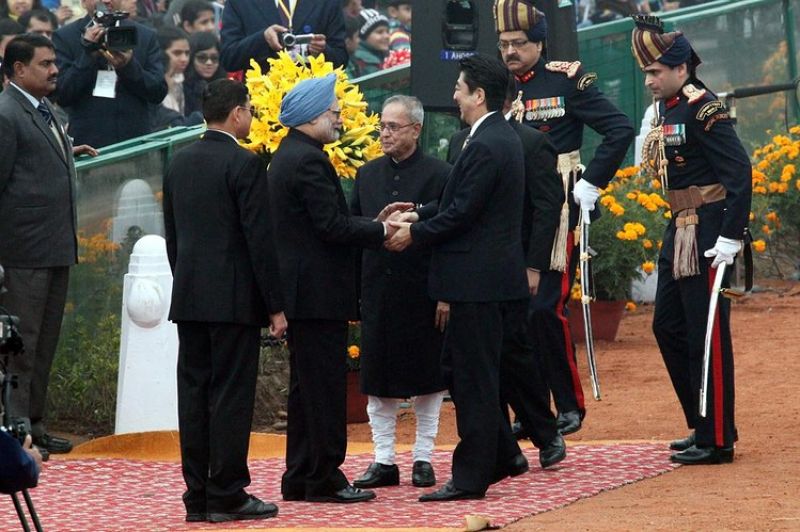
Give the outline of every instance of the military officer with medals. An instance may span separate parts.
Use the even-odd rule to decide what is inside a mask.
[[[668,193],[672,217],[664,236],[658,264],[658,277],[653,330],[691,433],[687,438],[671,442],[672,461],[684,464],[715,464],[733,462],[737,433],[734,421],[734,370],[730,326],[730,302],[724,297],[719,298],[711,338],[706,417],[700,417],[698,409],[707,321],[713,283],[719,264],[733,265],[735,255],[743,248],[751,203],[751,167],[749,158],[735,132],[728,110],[696,76],[699,58],[682,32],[664,33],[661,21],[655,16],[635,16],[636,27],[632,35],[632,51],[645,75],[645,83],[657,103],[656,119],[644,145],[643,159],[653,172],[659,174]],[[728,285],[726,271],[723,286]]]
[[[585,413],[584,397],[577,369],[574,347],[565,312],[576,270],[578,257],[574,232],[582,209],[588,218],[599,196],[599,189],[605,187],[619,168],[634,137],[634,130],[628,118],[601,93],[595,84],[597,74],[584,72],[578,62],[547,61],[544,54],[547,26],[545,16],[526,0],[496,0],[494,7],[499,49],[504,63],[515,76],[521,97],[523,123],[548,134],[559,154],[558,169],[563,181],[565,201],[562,207],[557,236],[553,245],[549,269],[539,272],[540,280],[538,293],[532,300],[530,309],[535,325],[530,333],[541,351],[546,379],[558,411],[559,430],[563,435],[578,431]],[[579,156],[585,124],[604,137],[593,158],[583,167]]]

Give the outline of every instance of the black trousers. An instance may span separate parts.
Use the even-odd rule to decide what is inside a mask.
[[[288,403],[288,416],[286,462],[286,470],[282,478],[281,491],[285,498],[299,498],[329,494],[348,486],[348,480],[339,468],[346,457],[347,432],[346,427],[346,349],[348,325],[346,321],[314,320],[289,320],[288,344],[290,351],[290,383]]]
[[[225,511],[240,505],[248,499],[244,489],[251,482],[247,462],[258,368],[260,328],[256,326],[220,323],[178,322],[179,347],[177,371],[179,426],[183,475],[187,488],[183,498],[188,512]]]
[[[669,375],[685,416],[689,428],[696,430],[696,445],[706,447],[729,447],[737,438],[734,416],[734,365],[730,326],[730,301],[720,295],[716,322],[713,330],[707,401],[707,418],[701,418],[698,413],[699,395],[702,377],[702,363],[710,295],[715,270],[710,270],[710,261],[702,256],[703,250],[709,248],[714,238],[702,238],[698,250],[700,257],[700,275],[674,280],[672,274],[674,224],[671,224],[664,238],[658,266],[659,273],[653,322],[653,330]],[[718,226],[720,214],[701,212],[700,226]],[[728,287],[729,267],[722,285]],[[701,227],[703,234],[708,231]]]
[[[558,412],[579,411],[582,416],[585,412],[584,396],[577,366],[575,348],[567,317],[567,305],[575,278],[579,255],[574,244],[574,231],[569,231],[567,242],[567,268],[565,272],[551,271],[542,271],[538,294],[530,299],[530,334],[533,347],[543,363],[545,381],[552,394]]]
[[[502,303],[503,317],[503,336],[500,375],[500,390],[503,403],[511,406],[516,416],[528,433],[532,442],[540,448],[552,442],[557,435],[556,419],[550,408],[550,392],[543,378],[540,358],[535,355],[529,334],[528,313],[529,299]],[[503,412],[507,415],[507,409],[503,407]]]
[[[7,292],[0,297],[0,302],[11,314],[20,317],[19,330],[24,344],[25,352],[16,356],[9,357],[8,372],[18,376],[18,387],[11,395],[10,405],[6,405],[11,416],[29,421],[32,437],[37,438],[43,436],[46,430],[44,422],[47,392],[52,365],[61,329],[64,308],[68,291],[69,267],[31,269],[23,268],[6,268],[5,273],[5,285]]]
[[[455,407],[458,433],[460,440],[453,453],[452,468],[452,477],[455,488],[483,494],[490,484],[500,476],[505,476],[509,463],[520,451],[504,415],[500,397],[500,363],[503,334],[503,311],[501,302],[475,303],[450,302],[450,317],[445,334],[443,350],[443,367]]]

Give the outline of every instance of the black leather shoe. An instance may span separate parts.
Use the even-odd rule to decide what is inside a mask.
[[[186,517],[186,522],[205,522],[207,519],[207,513],[203,512],[187,512]]]
[[[561,435],[557,435],[549,444],[539,450],[539,460],[540,464],[543,469],[554,465],[562,461],[566,456],[566,446],[563,438]]]
[[[310,502],[341,503],[354,503],[367,501],[376,498],[374,491],[359,489],[349,485],[344,488],[333,493],[325,495],[306,495],[305,501]]]
[[[278,509],[276,505],[269,503],[265,503],[253,495],[249,495],[247,500],[241,505],[237,507],[224,512],[208,512],[207,517],[208,521],[213,523],[241,520],[249,520],[264,519],[272,517],[278,514]]]
[[[301,492],[297,492],[299,493],[282,493],[282,499],[285,501],[305,501],[305,494]]]
[[[692,432],[688,437],[670,442],[669,447],[671,450],[680,451],[684,451],[691,447],[695,445],[695,432]]]
[[[436,484],[436,480],[434,470],[432,466],[429,462],[421,461],[415,461],[413,465],[412,474],[412,485],[416,487],[430,487]]]
[[[354,488],[373,488],[389,486],[395,486],[399,485],[399,470],[397,465],[388,465],[377,463],[372,463],[361,477],[353,482]]]
[[[482,493],[471,492],[455,488],[451,478],[443,487],[436,491],[420,496],[418,500],[421,502],[436,502],[445,501],[483,499],[486,494]]]
[[[558,432],[562,435],[566,435],[574,433],[581,429],[581,416],[579,411],[576,410],[572,411],[559,413],[557,419]]]
[[[525,439],[529,437],[528,433],[519,421],[514,421],[511,426],[512,435],[518,440]]]
[[[41,449],[45,449],[51,454],[62,454],[69,453],[73,447],[72,443],[67,439],[49,435],[46,433],[39,437],[33,439],[33,444]]]
[[[713,464],[732,463],[734,459],[734,446],[725,448],[721,447],[698,447],[694,445],[683,451],[672,454],[670,460],[674,462],[686,465],[698,465]]]
[[[515,477],[523,474],[529,471],[529,464],[527,458],[521,453],[513,458],[510,462],[508,468],[508,476]]]

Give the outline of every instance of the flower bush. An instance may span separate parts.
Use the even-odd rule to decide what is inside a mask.
[[[756,253],[765,255],[758,262],[759,270],[765,274],[776,275],[783,278],[797,270],[800,253],[800,175],[796,166],[800,155],[800,124],[790,128],[788,135],[775,135],[772,141],[756,149],[752,155],[753,163],[752,179],[753,189],[753,199],[750,217],[750,228],[754,239],[753,249]]]
[[[379,115],[367,112],[367,103],[357,85],[349,81],[342,68],[334,68],[332,63],[325,61],[324,56],[311,57],[304,63],[296,62],[285,52],[280,52],[277,58],[269,59],[270,70],[264,74],[256,61],[251,61],[251,68],[246,75],[246,84],[251,97],[251,104],[256,111],[248,140],[242,144],[269,160],[289,130],[279,122],[280,106],[285,94],[301,81],[314,77],[320,77],[333,73],[337,76],[335,91],[341,107],[342,135],[336,142],[328,144],[324,147],[340,178],[354,178],[358,168],[367,162],[383,154],[377,135]]]
[[[599,201],[602,216],[590,225],[590,247],[598,254],[591,259],[594,291],[597,299],[608,300],[622,300],[630,297],[631,281],[654,272],[660,247],[662,234],[670,216],[669,206],[662,196],[660,182],[643,175],[638,167],[628,167],[618,171],[613,181],[602,191]],[[573,291],[573,297],[580,296],[580,289],[578,285]]]

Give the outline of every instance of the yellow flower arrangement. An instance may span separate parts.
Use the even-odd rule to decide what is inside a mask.
[[[794,270],[800,256],[800,177],[797,170],[798,158],[800,154],[800,126],[795,125],[785,134],[772,135],[771,141],[754,150],[752,175],[753,197],[750,218],[754,241],[752,245],[754,251],[765,256],[758,263],[758,270],[763,274],[783,277]]]
[[[249,149],[268,157],[275,152],[289,130],[279,122],[280,106],[284,96],[299,82],[314,77],[321,77],[332,73],[337,76],[335,91],[341,107],[342,135],[338,140],[323,147],[340,178],[354,178],[358,168],[367,162],[382,155],[381,147],[376,135],[379,121],[378,115],[367,112],[367,103],[357,85],[349,81],[342,68],[336,68],[321,55],[309,58],[305,63],[297,63],[285,52],[280,52],[277,58],[269,59],[270,69],[264,74],[256,61],[251,61],[251,68],[246,74],[246,84],[251,97],[251,104],[256,111],[248,140],[242,144]]]

